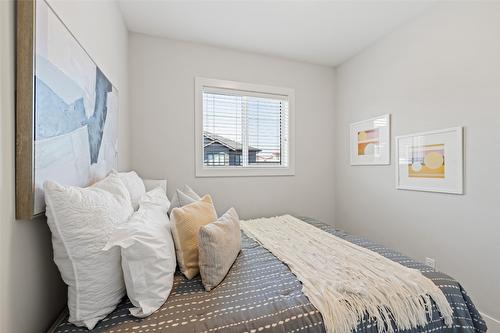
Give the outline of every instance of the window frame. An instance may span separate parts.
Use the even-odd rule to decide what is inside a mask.
[[[269,176],[290,176],[295,174],[295,119],[294,115],[295,109],[295,93],[294,89],[288,88],[256,84],[201,77],[195,77],[195,177],[234,177]],[[204,166],[204,149],[203,126],[203,93],[204,89],[208,89],[212,91],[219,89],[224,92],[228,90],[243,91],[249,96],[265,97],[269,95],[276,95],[285,97],[288,101],[288,160],[286,166],[278,165],[265,165],[231,166],[218,167],[212,166],[208,167]]]

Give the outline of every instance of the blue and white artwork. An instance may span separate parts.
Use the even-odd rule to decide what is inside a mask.
[[[44,0],[37,2],[36,15],[35,89],[34,134],[35,214],[43,212],[45,208],[43,193],[43,183],[47,180],[52,180],[64,185],[86,186],[106,176],[112,169],[117,167],[118,108],[118,92],[98,66],[93,61]]]

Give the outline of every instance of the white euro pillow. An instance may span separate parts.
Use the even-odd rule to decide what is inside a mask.
[[[69,321],[78,326],[84,326],[91,329],[102,319],[112,312],[125,294],[125,286],[120,264],[121,260],[119,249],[103,252],[102,248],[107,242],[115,227],[127,221],[133,211],[129,193],[123,183],[117,175],[111,174],[103,180],[87,188],[67,187],[48,181],[44,185],[47,221],[51,231],[54,253],[54,260],[58,267],[64,281],[68,286],[68,306],[70,315]]]
[[[139,201],[142,196],[146,193],[145,185],[142,179],[138,175],[135,171],[125,172],[118,172],[113,169],[112,173],[118,175],[123,182],[125,186],[129,192],[133,208],[137,210],[139,206]]]
[[[148,316],[160,308],[167,299],[172,289],[173,282],[176,265],[176,258],[174,245],[170,229],[170,224],[166,213],[168,209],[169,203],[165,193],[161,188],[157,188],[144,195],[140,202],[139,208],[126,223],[115,229],[112,236],[105,247],[104,251],[116,249],[117,246],[121,248],[122,266],[128,296],[131,302],[136,307],[128,309],[133,316],[141,318]]]
[[[158,209],[167,214],[168,211],[171,204],[166,194],[166,193],[162,187],[157,187],[152,190],[145,193],[141,198],[139,202],[139,206],[142,207],[149,206],[153,206]]]

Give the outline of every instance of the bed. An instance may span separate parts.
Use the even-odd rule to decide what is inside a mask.
[[[92,331],[69,324],[67,313],[63,313],[50,329],[48,333],[87,332],[112,333],[125,332],[131,333],[154,332],[182,333],[191,332],[291,332],[325,332],[321,314],[301,291],[302,285],[288,267],[263,247],[242,233],[242,250],[227,276],[219,286],[210,292],[205,292],[199,276],[187,281],[179,272],[175,276],[173,289],[166,303],[156,312],[147,318],[139,319],[131,316],[127,309],[132,306],[126,296],[114,312],[100,322]],[[419,270],[442,290],[453,310],[453,324],[451,328],[445,326],[437,311],[433,311],[433,317],[426,326],[414,330],[396,331],[400,333],[433,332],[463,333],[474,332],[486,332],[486,325],[466,292],[460,284],[452,278],[401,254],[360,237],[350,235],[331,226],[309,218],[300,218],[304,221],[320,229],[377,253],[402,265]],[[369,318],[363,318],[355,332],[374,333],[379,331],[375,323]]]

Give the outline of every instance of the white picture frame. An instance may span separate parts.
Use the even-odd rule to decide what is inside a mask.
[[[463,185],[463,171],[464,165],[463,138],[463,127],[454,127],[446,129],[399,136],[395,137],[396,185],[396,189],[406,190],[460,194],[464,194]]]
[[[391,141],[390,137],[391,129],[391,119],[390,114],[385,114],[380,116],[353,123],[350,126],[350,164],[354,166],[361,165],[390,165],[391,146],[390,145]]]

